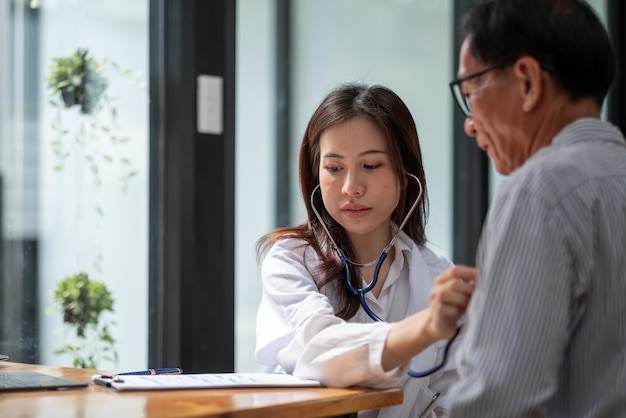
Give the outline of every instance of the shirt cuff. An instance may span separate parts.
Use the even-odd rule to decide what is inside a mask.
[[[385,323],[384,326],[379,327],[370,334],[370,348],[369,359],[371,370],[374,376],[374,380],[378,380],[376,386],[382,386],[386,387],[390,385],[397,385],[399,379],[405,376],[408,370],[410,365],[408,362],[385,372],[382,366],[382,356],[386,340],[393,324]]]

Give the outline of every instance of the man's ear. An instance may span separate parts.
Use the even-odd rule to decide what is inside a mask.
[[[514,71],[519,83],[519,91],[522,98],[522,107],[523,111],[528,112],[535,110],[546,93],[546,87],[541,66],[537,60],[530,56],[523,56],[518,59],[514,65]]]

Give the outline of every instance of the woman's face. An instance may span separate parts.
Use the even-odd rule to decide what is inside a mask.
[[[353,243],[362,240],[368,240],[373,243],[379,240],[387,240],[390,236],[390,218],[400,199],[401,185],[393,165],[384,133],[370,121],[362,118],[355,118],[322,131],[319,142],[320,152],[319,176],[321,192],[325,207],[334,220],[344,228]]]

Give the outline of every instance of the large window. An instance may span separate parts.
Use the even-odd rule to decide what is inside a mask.
[[[145,87],[148,61],[147,0],[129,2],[121,0],[46,0],[35,2],[14,0],[0,2],[0,166],[1,190],[0,221],[1,225],[0,258],[0,350],[16,361],[33,361],[53,365],[72,365],[76,357],[67,346],[78,347],[81,355],[93,352],[97,367],[113,369],[146,368],[147,348],[147,257],[148,93]],[[88,318],[72,319],[52,297],[61,280],[84,272],[90,280],[103,283],[113,299],[113,312],[106,310],[99,318],[99,326],[109,325],[99,337]],[[96,293],[87,292],[74,299],[91,296],[91,310],[99,299]],[[85,331],[63,319],[88,322]],[[114,351],[106,351],[107,334],[115,340]],[[65,86],[55,93],[50,85]],[[64,348],[65,354],[54,353]]]

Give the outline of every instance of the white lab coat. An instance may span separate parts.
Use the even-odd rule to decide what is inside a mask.
[[[358,417],[420,417],[435,393],[441,392],[432,412],[422,416],[439,417],[445,409],[447,388],[458,378],[454,359],[456,340],[445,366],[433,375],[423,378],[412,378],[407,375],[408,368],[419,371],[431,368],[442,359],[446,341],[441,341],[429,347],[402,367],[384,372],[381,365],[382,351],[391,323],[373,322],[362,308],[347,322],[334,315],[332,284],[319,290],[312,276],[320,261],[315,251],[302,240],[282,239],[270,249],[262,264],[263,293],[257,317],[257,345],[255,355],[266,371],[292,374],[299,377],[318,380],[329,386],[340,387],[355,385],[382,388],[402,386],[404,390],[404,401],[402,405],[376,410],[361,412]],[[395,242],[395,257],[378,300],[369,292],[366,297],[369,306],[380,317],[389,322],[397,321],[427,307],[433,280],[437,275],[452,265],[448,259],[427,248],[418,246],[402,231]]]

